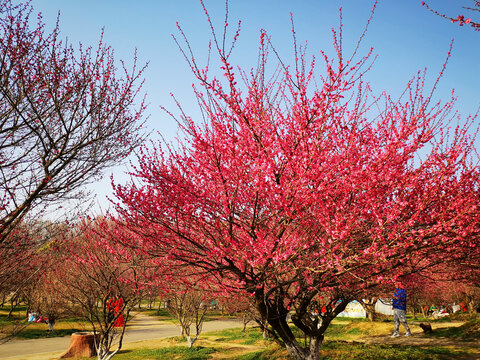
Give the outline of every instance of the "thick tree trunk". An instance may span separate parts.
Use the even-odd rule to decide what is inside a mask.
[[[345,309],[350,300],[348,299],[339,299],[331,302],[326,313],[319,317],[313,319],[307,305],[311,304],[312,297],[303,299],[304,303],[295,308],[295,315],[291,318],[296,327],[301,330],[310,341],[309,346],[303,346],[299,344],[287,321],[289,314],[289,310],[283,306],[283,298],[280,292],[276,298],[265,301],[263,293],[260,291],[256,293],[256,306],[261,318],[265,320],[271,327],[269,334],[273,336],[276,341],[286,347],[291,357],[295,360],[320,360],[320,349],[324,339],[324,334],[333,319]]]
[[[242,317],[243,325],[243,330],[241,331],[245,332],[246,330],[246,328],[248,324],[251,320],[248,316],[244,314]]]
[[[10,309],[7,318],[11,318],[13,314],[14,309],[15,309],[18,304],[17,299],[16,297],[12,297],[10,301]]]
[[[268,323],[271,327],[274,334],[283,342],[293,360],[320,360],[320,349],[323,339],[323,334],[317,334],[317,337],[312,337],[309,333],[310,341],[310,345],[307,349],[298,343],[287,322],[286,318],[287,318],[286,314],[282,314],[274,313],[271,308],[266,318]]]
[[[324,338],[322,334],[322,336],[318,338],[311,338],[309,347],[310,353],[307,357],[307,360],[316,360],[320,359],[320,349]]]
[[[476,304],[474,300],[469,300],[467,304],[469,313],[475,313],[476,311]]]
[[[296,341],[292,341],[292,342],[285,343],[285,345],[291,357],[295,360],[308,360],[307,355],[305,349],[302,348]]]
[[[324,337],[325,336],[321,335],[317,337],[310,338],[310,343],[308,348],[304,348],[295,340],[291,342],[285,344],[288,351],[291,356],[294,360],[318,360],[321,358],[320,353],[321,346],[323,342]]]
[[[362,306],[365,311],[367,319],[368,319],[372,322],[376,320],[377,316],[375,309],[376,301],[377,303],[377,298],[373,297],[375,298],[367,299],[362,299],[358,300],[359,302]]]
[[[373,310],[369,309],[370,310],[365,309],[366,313],[366,316],[368,320],[372,321],[372,322],[376,320],[377,316],[376,317],[376,313],[374,309]]]

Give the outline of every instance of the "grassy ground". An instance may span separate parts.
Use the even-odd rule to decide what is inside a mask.
[[[61,319],[57,320],[53,332],[48,332],[48,325],[45,323],[28,323],[26,320],[26,306],[19,305],[13,312],[11,317],[8,317],[9,310],[9,306],[0,307],[0,340],[8,336],[13,338],[26,339],[30,339],[62,336],[69,335],[75,332],[86,331],[92,327],[82,319],[76,318]],[[166,309],[162,308],[158,309],[158,303],[154,304],[154,309],[148,309],[148,302],[140,309],[136,308],[135,311],[140,311],[153,317],[160,321],[175,324],[178,322],[172,317]],[[225,319],[230,317],[226,315],[222,315],[220,311],[211,311],[207,316],[205,321],[210,321],[218,319]]]
[[[480,318],[475,317],[466,322],[460,318],[454,318],[449,321],[429,321],[434,331],[430,334],[424,334],[418,325],[420,321],[409,320],[414,336],[408,337],[390,338],[393,328],[392,320],[374,322],[345,319],[336,320],[328,330],[323,350],[324,359],[406,359],[480,359],[479,343],[480,335]]]
[[[354,319],[336,318],[327,331],[325,341],[322,347],[322,360],[380,360],[384,359],[393,360],[414,359],[425,360],[445,360],[450,359],[467,360],[480,359],[480,316],[462,314],[436,320],[408,318],[414,337],[390,338],[394,326],[390,317],[371,322],[364,319]],[[120,360],[194,359],[198,360],[205,359],[217,360],[224,359],[247,360],[276,360],[289,359],[287,352],[271,340],[264,340],[258,328],[248,328],[245,332],[240,329],[203,333],[193,348],[189,349],[184,338],[172,338],[161,340],[152,340],[126,344],[121,352],[113,358]],[[17,336],[25,338],[32,338],[50,336],[62,336],[77,331],[84,331],[86,326],[77,319],[60,320],[56,325],[54,334],[48,333],[46,324],[31,324]],[[6,319],[7,309],[0,309],[0,329],[4,330],[14,322],[21,322],[25,320],[25,309],[21,308],[14,314],[13,319]],[[170,315],[163,309],[159,311],[142,309],[160,320],[167,321],[171,320]],[[417,324],[429,321],[434,330],[432,334],[424,334]],[[211,319],[222,317],[219,313],[211,315]]]
[[[12,317],[8,317],[9,309],[8,307],[0,307],[0,340],[6,337],[11,337],[25,339],[32,339],[50,337],[60,337],[71,334],[75,332],[87,330],[89,327],[87,323],[81,319],[76,318],[62,319],[57,321],[52,332],[48,331],[48,325],[43,322],[41,323],[27,322],[26,315],[26,306],[18,306],[12,313]]]
[[[287,359],[287,355],[285,351],[277,346],[272,342],[267,340],[263,340],[261,334],[257,328],[249,328],[244,332],[240,329],[219,331],[202,334],[200,338],[195,344],[193,348],[188,348],[185,340],[180,337],[158,340],[153,340],[127,344],[124,348],[114,359],[121,360],[154,360],[177,359],[185,360],[222,359],[237,359],[241,360],[256,359]]]
[[[391,321],[372,322],[352,319],[336,319],[327,332],[325,341],[322,347],[322,360],[402,360],[406,359],[419,360],[465,360],[480,359],[479,341],[480,335],[480,318],[475,318],[463,323],[457,319],[453,321],[431,322],[434,332],[430,335],[424,335],[415,323],[411,321],[411,326],[414,336],[410,337],[390,338],[393,325]],[[248,328],[244,333],[241,329],[226,330],[202,334],[200,339],[196,342],[194,348],[190,349],[186,346],[186,341],[178,337],[174,338],[129,344],[114,358],[120,360],[158,360],[163,359],[200,360],[205,359],[218,360],[222,359],[249,360],[280,360],[289,359],[287,352],[272,341],[263,339],[260,331],[256,328]]]

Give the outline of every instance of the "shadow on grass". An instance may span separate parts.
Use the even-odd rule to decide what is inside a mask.
[[[480,318],[476,317],[471,319],[461,326],[444,328],[438,328],[434,330],[431,334],[428,334],[429,337],[446,338],[453,338],[460,341],[469,341],[476,340],[480,339]]]
[[[238,329],[228,329],[214,332],[219,336],[215,341],[220,342],[234,342],[246,345],[254,344],[254,343],[263,339],[262,333],[256,328],[248,328],[244,330]]]
[[[379,344],[368,344],[356,342],[332,341],[328,341],[322,347],[322,360],[371,360],[375,359],[396,360],[412,359],[421,360],[445,360],[463,357],[469,353],[463,350],[449,348],[438,346],[421,347],[415,346],[409,346],[394,344],[385,345]]]
[[[118,360],[141,360],[145,359],[158,360],[171,359],[194,360],[205,360],[209,359],[211,354],[217,351],[215,348],[207,347],[194,347],[190,348],[181,346],[177,346],[173,347],[168,347],[157,349],[140,349],[133,351],[119,352],[114,358]]]
[[[37,329],[26,329],[14,335],[16,338],[29,339],[49,338],[58,337],[62,337],[70,335],[73,333],[78,332],[84,331],[84,329],[63,329],[51,331],[47,330]]]

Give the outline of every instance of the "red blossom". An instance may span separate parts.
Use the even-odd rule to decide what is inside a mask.
[[[402,275],[424,271],[426,266],[452,262],[467,238],[478,244],[479,229],[480,169],[472,159],[476,152],[469,128],[476,118],[468,118],[459,126],[457,118],[449,118],[455,100],[432,104],[430,91],[424,92],[425,73],[420,73],[406,85],[405,98],[395,101],[387,94],[376,95],[364,81],[362,68],[371,56],[344,59],[341,27],[332,33],[337,59],[323,55],[324,65],[320,71],[316,62],[307,62],[305,54],[297,50],[295,30],[292,25],[294,47],[293,66],[271,66],[267,53],[276,51],[265,34],[261,33],[257,69],[250,71],[235,71],[226,49],[215,42],[223,77],[210,77],[195,61],[188,42],[183,50],[203,93],[193,87],[206,122],[198,123],[183,115],[178,119],[186,136],[182,146],[158,144],[142,150],[132,175],[136,181],[123,185],[116,185],[118,224],[126,225],[139,236],[132,244],[172,265],[195,269],[198,274],[214,274],[223,291],[250,296],[275,331],[290,346],[305,354],[316,349],[302,349],[287,322],[287,313],[294,312],[293,321],[306,335],[319,341],[331,320],[342,311],[350,300],[376,287],[394,281]],[[312,305],[323,296],[326,314],[312,320]],[[235,83],[238,76],[242,76],[243,86]],[[380,110],[370,104],[384,104]]]

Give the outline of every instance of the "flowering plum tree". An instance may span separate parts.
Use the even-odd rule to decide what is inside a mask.
[[[480,276],[480,272],[477,265],[472,261],[464,261],[460,260],[446,266],[441,266],[436,267],[434,276],[432,276],[432,284],[430,292],[427,296],[436,296],[440,302],[450,304],[454,303],[458,304],[463,303],[463,308],[468,309],[469,312],[480,312],[480,288],[479,284]],[[467,257],[465,260],[471,260]],[[478,264],[478,258],[475,263]]]
[[[22,297],[22,292],[30,287],[35,281],[35,274],[38,270],[38,265],[37,261],[32,261],[36,254],[38,247],[31,244],[39,242],[42,237],[38,234],[39,227],[34,223],[22,224],[15,229],[10,235],[10,240],[16,246],[4,248],[0,253],[2,257],[0,264],[0,296],[4,299],[9,298],[13,300],[18,297]]]
[[[63,300],[58,297],[55,269],[58,264],[57,244],[69,230],[68,226],[64,223],[54,223],[40,219],[35,221],[24,221],[17,225],[9,236],[9,241],[13,241],[14,247],[4,247],[1,252],[2,260],[0,264],[0,296],[4,301],[9,300],[12,310],[17,305],[26,305],[26,317],[29,312],[39,310],[44,315],[52,320],[57,319],[62,315],[64,309],[61,305]],[[24,330],[28,324],[22,320],[13,325],[9,332],[4,333],[6,341],[11,340],[14,335]]]
[[[171,291],[167,293],[168,299],[168,310],[177,320],[181,328],[181,335],[187,339],[189,347],[192,347],[200,335],[202,330],[203,325],[209,306],[207,294],[203,289],[196,288],[194,284],[183,284],[183,286],[178,282],[171,284],[173,285]],[[192,324],[195,330],[194,335],[191,331]]]
[[[440,12],[432,8],[424,1],[422,1],[422,6],[425,6],[428,10],[437,15],[451,21],[453,23],[458,23],[459,26],[468,25],[472,27],[476,31],[480,31],[480,22],[471,19],[471,18],[461,14],[455,17],[450,16]],[[470,7],[463,7],[463,9],[472,13],[480,13],[480,1],[474,0],[474,6]]]
[[[70,304],[70,310],[90,323],[96,336],[95,343],[98,360],[107,360],[111,358],[121,349],[123,338],[130,312],[148,291],[147,268],[145,259],[139,255],[113,241],[114,237],[120,240],[124,237],[134,237],[134,234],[117,229],[106,219],[102,218],[94,221],[88,221],[72,231],[66,242],[62,246],[62,260],[57,269],[57,281],[61,283],[59,290],[60,296]]]
[[[248,324],[252,321],[256,321],[261,328],[264,329],[264,324],[258,313],[250,296],[236,292],[232,292],[223,296],[218,299],[218,304],[223,314],[225,312],[232,316],[234,315],[242,318],[243,326],[243,331],[245,331]]]
[[[29,304],[32,311],[38,311],[41,315],[43,319],[49,326],[49,330],[53,332],[55,323],[69,312],[70,305],[62,294],[65,292],[64,286],[58,278],[57,267],[53,266],[43,270],[39,275],[36,283],[29,294],[30,298]]]
[[[31,27],[33,10],[29,3],[16,3],[10,0],[0,0],[0,243],[4,247],[11,244],[5,240],[19,221],[30,211],[35,208],[39,211],[47,206],[77,196],[79,187],[98,177],[104,169],[125,158],[141,142],[140,121],[145,107],[142,101],[136,104],[143,68],[139,69],[135,60],[131,69],[122,64],[120,71],[116,68],[112,49],[104,44],[101,38],[97,48],[83,48],[75,49],[65,41],[60,40],[59,22],[49,33],[39,14],[36,26]]]
[[[275,52],[265,31],[261,32],[257,68],[245,71],[234,67],[230,59],[231,50],[212,28],[214,54],[218,55],[224,77],[211,76],[211,67],[201,68],[187,46],[184,54],[199,85],[195,91],[206,122],[200,124],[183,114],[179,122],[187,137],[178,147],[158,145],[141,151],[138,166],[132,172],[136,182],[115,186],[121,223],[127,224],[142,236],[141,243],[131,243],[164,260],[197,268],[197,272],[214,274],[225,291],[248,293],[260,313],[269,323],[270,335],[286,346],[293,359],[317,359],[327,327],[352,299],[365,290],[403,274],[420,271],[429,263],[449,260],[457,245],[465,239],[478,243],[479,219],[479,167],[471,159],[473,140],[467,133],[473,118],[450,130],[453,101],[433,104],[429,93],[423,93],[424,77],[420,74],[408,83],[404,97],[395,102],[386,94],[376,98],[364,80],[362,67],[370,58],[345,57],[341,44],[341,32],[333,31],[336,55],[333,59],[322,52],[324,71],[317,71],[315,59],[308,65],[304,49],[297,47],[294,28],[295,62],[290,68],[282,60],[272,74],[268,55]],[[293,324],[310,340],[303,345],[296,338],[287,321],[289,313]],[[325,299],[325,311],[314,317],[312,305],[320,295]],[[238,37],[238,30],[234,35],[233,46]]]

